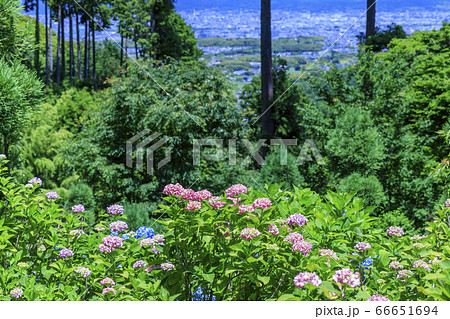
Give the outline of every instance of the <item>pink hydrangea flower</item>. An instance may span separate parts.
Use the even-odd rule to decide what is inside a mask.
[[[450,199],[447,199],[444,205],[446,208],[450,207]]]
[[[55,199],[59,198],[59,196],[55,191],[51,191],[45,194],[47,198],[53,200],[51,199]]]
[[[85,267],[79,267],[73,271],[75,271],[75,272],[80,274],[84,278],[85,278],[91,275],[91,273],[92,273],[90,269]]]
[[[100,283],[102,286],[107,284],[111,285],[109,286],[112,287],[116,285],[116,284],[113,279],[109,278],[110,277],[105,277]]]
[[[201,202],[195,201],[190,200],[186,208],[186,210],[190,210],[192,211],[200,209],[202,205],[201,206]]]
[[[170,271],[176,268],[175,267],[171,262],[165,262],[167,263],[162,263],[160,266],[162,270],[166,271]]]
[[[380,296],[377,294],[376,294],[366,300],[369,301],[391,301],[386,297],[388,296]]]
[[[428,235],[421,235],[423,236],[419,235],[415,235],[413,236],[409,239],[414,240],[420,240],[428,237],[426,236]]]
[[[370,243],[360,242],[359,242],[354,246],[354,250],[355,249],[359,251],[364,251],[371,248],[371,247]]]
[[[337,283],[341,283],[342,285],[347,284],[351,287],[354,288],[359,285],[360,285],[360,275],[358,272],[354,273],[348,268],[346,268],[339,270],[335,271],[335,273],[332,277],[333,280]]]
[[[179,197],[180,195],[181,197],[184,190],[184,189],[181,185],[177,183],[178,184],[169,184],[164,187],[163,193],[166,195],[170,195]]]
[[[226,203],[225,202],[221,202],[222,198],[217,196],[214,196],[210,198],[208,202],[211,206],[215,208],[219,208],[223,207]]]
[[[101,252],[105,252],[109,253],[113,250],[111,248],[103,244],[100,244],[99,247],[98,247]]]
[[[276,236],[279,235],[279,230],[277,226],[273,224],[271,224],[270,226],[269,224],[268,231],[268,232]]]
[[[114,288],[108,287],[106,288],[104,288],[102,292],[103,295],[105,295],[110,292],[113,292],[114,293],[114,297],[115,296],[117,292],[116,291]]]
[[[290,226],[299,225],[297,226],[302,226],[308,222],[306,221],[308,221],[306,217],[300,214],[293,214],[286,219],[287,224],[289,224]]]
[[[239,214],[241,214],[245,212],[254,212],[254,209],[252,205],[240,205],[239,208]]]
[[[395,226],[390,226],[387,230],[387,235],[392,236],[400,237],[404,235],[404,230],[402,228]]]
[[[73,256],[73,251],[69,249],[68,249],[65,248],[61,250],[59,254],[60,258],[65,258]]]
[[[142,239],[139,243],[141,247],[153,246],[155,243],[153,239],[151,238],[146,238]]]
[[[272,203],[271,203],[270,199],[266,198],[259,198],[254,201],[253,204],[252,204],[254,208],[258,208],[265,209],[271,207]]]
[[[426,270],[426,271],[430,271],[430,268],[428,264],[424,261],[420,259],[414,262],[412,267],[415,268],[422,268]]]
[[[401,265],[399,261],[393,261],[389,264],[389,268],[399,270],[397,269],[402,269],[404,268],[403,265]]]
[[[301,252],[305,255],[303,256],[307,256],[312,249],[313,247],[312,243],[308,242],[309,241],[301,240],[303,241],[298,241],[293,244],[292,252],[299,251]]]
[[[315,286],[319,286],[322,282],[322,281],[315,272],[300,272],[294,279],[294,285],[298,288],[302,288],[308,283],[310,283]]]
[[[303,236],[300,234],[296,232],[294,232],[289,234],[282,240],[294,245],[297,242],[303,241]]]
[[[404,282],[405,280],[400,279],[402,278],[406,278],[404,279],[410,278],[413,273],[411,272],[413,271],[407,270],[400,270],[397,276],[397,279],[399,279]]]
[[[148,267],[147,267],[145,271],[148,273],[149,273],[154,270],[159,269],[161,269],[161,266],[159,265],[152,265]]]
[[[194,197],[193,195],[193,200],[202,202],[201,201],[210,199],[212,196],[211,192],[209,192],[209,191],[205,189],[200,191],[195,192]]]
[[[194,199],[195,191],[194,191],[191,189],[184,189],[181,194],[181,197],[185,200],[190,200]]]
[[[11,296],[16,298],[17,299],[23,296],[23,290],[19,288],[15,288],[11,290],[10,293]]]
[[[230,204],[230,206],[239,206],[238,204],[241,200],[240,196],[239,198],[228,197],[226,198],[233,201],[233,205]]]
[[[339,259],[334,251],[330,249],[320,249],[319,252],[319,256],[331,256],[333,259],[338,260],[339,260]]]
[[[77,205],[76,205],[72,207],[72,212],[75,213],[81,213],[85,211],[85,209],[83,205],[81,204]]]
[[[30,179],[28,183],[32,184],[37,183],[41,186],[43,185],[41,184],[43,184],[41,179],[37,177],[32,177],[34,178]]]
[[[123,206],[119,205],[112,205],[107,208],[107,213],[113,215],[122,215],[123,213]]]
[[[123,241],[121,237],[109,235],[107,236],[106,236],[102,239],[103,245],[107,247],[112,251],[113,251],[117,248],[119,248],[123,246]]]
[[[139,268],[143,268],[147,267],[147,263],[145,261],[139,260],[135,262],[132,267],[133,267],[133,269]]]
[[[240,236],[244,239],[250,240],[261,235],[261,234],[257,229],[253,228],[247,228],[249,227],[242,229]]]
[[[227,189],[226,192],[227,197],[232,197],[236,196],[240,194],[247,194],[248,189],[247,188],[247,187],[241,184],[236,184]]]
[[[165,241],[164,236],[163,234],[158,234],[154,236],[153,239],[155,243],[155,244],[163,246],[165,245],[164,242]]]
[[[122,221],[117,221],[115,222],[110,223],[109,227],[111,231],[116,231],[120,232],[124,230],[128,229],[128,224]]]

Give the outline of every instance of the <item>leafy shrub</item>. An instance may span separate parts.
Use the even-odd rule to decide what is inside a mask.
[[[386,198],[383,187],[376,177],[372,175],[367,177],[363,176],[358,173],[354,173],[340,180],[338,187],[339,192],[350,193],[357,192],[357,196],[364,199],[366,205],[373,206],[378,206],[384,202]]]
[[[386,228],[386,229],[391,225],[397,225],[405,230],[405,232],[409,234],[413,234],[417,233],[417,229],[414,225],[414,221],[407,216],[402,212],[398,210],[394,210],[396,211],[391,211],[384,213],[379,216],[380,218],[380,228]]]
[[[126,216],[128,225],[131,230],[136,231],[139,227],[144,226],[150,227],[150,220],[149,216],[151,212],[150,208],[147,204],[141,203],[127,203],[123,205],[124,207],[124,215]]]

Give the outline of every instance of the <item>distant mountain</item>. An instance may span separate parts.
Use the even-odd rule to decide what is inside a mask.
[[[366,6],[366,0],[272,0],[272,9],[277,10],[281,9],[292,10],[307,10],[314,11],[352,9],[359,9],[364,10]],[[243,10],[247,9],[260,10],[260,0],[177,0],[175,4],[177,10],[194,10],[211,9],[213,8],[227,10]],[[439,6],[450,6],[450,0],[379,0],[376,5],[379,10],[389,10],[415,8],[417,7],[430,9]]]

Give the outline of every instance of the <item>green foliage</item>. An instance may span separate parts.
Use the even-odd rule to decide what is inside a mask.
[[[414,224],[414,220],[410,219],[407,215],[399,210],[391,211],[379,215],[380,221],[379,219],[380,225],[378,226],[382,229],[387,229],[391,225],[397,225],[403,229],[404,229],[405,233],[412,234],[416,234],[417,230]]]
[[[150,220],[149,216],[151,213],[151,208],[148,204],[142,203],[127,203],[123,205],[124,209],[124,216],[126,216],[126,221],[128,225],[130,230],[135,231],[142,226],[150,227]],[[155,209],[156,207],[152,208]]]
[[[364,33],[357,37],[360,43],[364,43],[374,52],[379,52],[388,48],[389,43],[394,39],[402,39],[406,38],[406,34],[402,27],[393,23],[390,25],[388,25],[386,29],[381,31],[379,27],[376,27],[375,31],[375,35],[371,36],[366,40]]]
[[[350,193],[357,192],[357,197],[363,198],[365,200],[365,204],[371,206],[379,206],[383,204],[386,200],[386,196],[382,185],[374,175],[371,175],[367,177],[363,176],[359,173],[355,172],[344,178],[339,181],[338,188],[339,192]]]
[[[91,187],[84,183],[78,183],[70,187],[67,194],[65,202],[66,210],[70,211],[73,206],[81,204],[85,207],[86,212],[84,214],[86,217],[86,221],[88,225],[92,227],[96,221],[96,216],[94,212],[96,205],[93,192]]]
[[[370,113],[362,110],[350,108],[343,114],[336,119],[336,128],[330,131],[328,141],[326,147],[331,170],[338,176],[345,176],[353,172],[359,172],[362,174],[374,174],[381,166],[382,162],[385,157],[385,152],[384,142],[378,130],[375,126]]]

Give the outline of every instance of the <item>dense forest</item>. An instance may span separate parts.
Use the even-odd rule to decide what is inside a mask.
[[[245,160],[251,154],[243,139],[255,144],[264,135],[258,121],[261,115],[261,76],[256,77],[237,95],[235,86],[219,68],[207,66],[198,47],[211,45],[216,39],[201,39],[198,44],[192,30],[176,12],[172,0],[45,1],[45,25],[18,13],[20,2],[15,0],[0,0],[0,152],[7,161],[5,165],[0,213],[6,214],[12,202],[7,184],[22,185],[37,176],[44,192],[55,191],[59,196],[59,205],[51,208],[55,215],[58,208],[67,210],[82,203],[85,209],[84,232],[92,231],[105,220],[104,209],[110,205],[120,205],[130,230],[136,231],[142,225],[171,236],[171,227],[181,227],[168,221],[161,194],[172,195],[177,193],[164,187],[176,183],[217,194],[235,184],[244,184],[256,199],[266,189],[274,197],[273,185],[278,185],[283,197],[290,198],[312,215],[320,208],[319,197],[329,200],[336,214],[345,214],[343,207],[350,204],[367,222],[377,217],[377,227],[384,230],[395,224],[411,235],[421,236],[430,232],[425,226],[436,218],[436,213],[450,196],[449,174],[450,116],[450,24],[444,21],[440,30],[415,32],[408,37],[398,25],[376,30],[372,37],[361,36],[356,63],[344,67],[318,70],[301,78],[291,78],[286,60],[276,55],[272,56],[273,98],[272,114],[273,130],[272,139],[294,139],[300,142],[284,154],[277,145],[263,144],[265,165]],[[126,166],[126,141],[145,129],[170,137],[155,153],[155,161],[160,161],[171,150],[171,161],[152,175]],[[199,139],[224,139],[224,156],[215,160],[202,155],[199,166],[194,161],[193,141]],[[300,50],[298,45],[307,46],[308,50],[318,50],[316,39],[298,37],[297,41],[281,38],[272,44],[281,51]],[[225,283],[217,282],[203,268],[202,287],[218,285],[217,291],[208,290],[208,297],[226,300]],[[259,53],[259,39],[222,39],[221,46],[248,46],[251,53]],[[95,34],[113,23],[117,23],[120,43],[110,40],[96,41]],[[241,295],[233,295],[230,300],[258,300],[276,298],[250,289]],[[178,298],[191,301],[197,288],[186,284]],[[304,142],[313,140],[323,161],[304,148]],[[236,162],[230,161],[227,152],[231,142],[236,142]],[[349,201],[342,205],[331,194],[347,194]],[[168,288],[155,299],[169,300],[173,292]],[[26,0],[25,10],[34,9],[38,1]],[[70,38],[64,38],[64,24],[69,24]],[[265,283],[272,269],[256,280]],[[41,275],[49,280],[53,275],[47,268]],[[204,148],[204,154],[214,154],[214,148]],[[73,299],[56,293],[52,298]],[[358,226],[357,234],[371,227]],[[312,196],[315,204],[308,202],[305,196]],[[84,25],[85,34],[80,34],[79,25]],[[52,28],[52,23],[60,26],[56,32]],[[286,165],[280,165],[280,157],[286,161]],[[122,48],[135,48],[129,53]],[[308,61],[295,62],[307,66]],[[155,282],[153,294],[159,289]],[[354,207],[369,207],[366,211]]]

